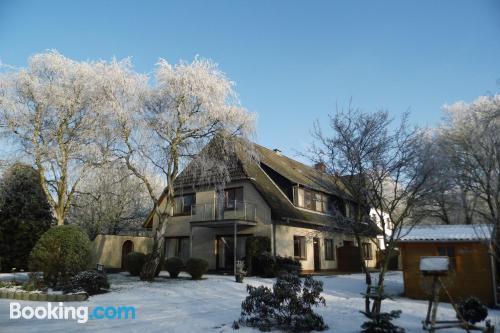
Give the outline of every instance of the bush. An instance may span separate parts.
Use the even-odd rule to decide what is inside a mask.
[[[361,327],[363,330],[360,332],[365,333],[404,333],[406,329],[394,325],[391,321],[400,317],[401,311],[397,310],[398,311],[392,311],[389,313],[381,313],[374,318],[364,323]]]
[[[139,276],[146,260],[146,255],[140,252],[130,252],[125,258],[125,266],[126,268],[132,276]]]
[[[322,282],[314,280],[312,277],[306,277],[303,284],[298,276],[293,274],[284,274],[279,277],[274,285],[272,290],[264,286],[253,287],[247,284],[247,290],[249,294],[243,302],[240,323],[251,327],[255,327],[262,331],[269,331],[275,329],[290,332],[301,332],[314,330],[319,331],[329,328],[324,322],[322,317],[313,311],[313,307],[321,305],[325,305],[325,299],[320,295],[323,290]]]
[[[64,285],[68,283],[70,278],[79,272],[88,268],[91,256],[90,241],[87,235],[83,229],[74,225],[64,225],[53,227],[43,234],[31,252],[30,267],[31,271],[42,271],[44,281],[50,286]]]
[[[183,261],[181,258],[177,257],[171,257],[173,258],[168,258],[165,262],[165,270],[167,270],[168,271],[171,278],[177,278],[182,269],[184,265]]]
[[[284,272],[294,274],[299,274],[301,270],[301,265],[300,261],[289,257],[284,257],[276,256],[275,276],[276,275],[278,275]]]
[[[262,253],[271,251],[271,241],[269,237],[261,236],[251,236],[246,238],[245,245],[246,250],[245,264],[247,268],[247,273],[250,275],[254,275],[261,276],[264,274],[262,266],[258,264],[258,258]]]
[[[201,279],[202,276],[207,272],[208,268],[208,262],[205,260],[197,258],[191,258],[187,260],[185,269],[187,273],[191,275],[192,279]]]
[[[260,276],[269,278],[278,276],[284,273],[299,274],[301,270],[301,263],[296,259],[278,256],[274,256],[268,252],[264,252],[256,258],[256,264],[261,272]]]
[[[469,297],[458,305],[458,312],[462,317],[465,320],[469,323],[472,324],[483,321],[488,315],[488,310],[486,306],[478,299],[473,297]],[[460,318],[457,313],[457,318],[460,319]]]
[[[0,271],[10,272],[14,267],[18,270],[28,268],[30,253],[43,233],[49,229],[53,221],[51,209],[46,196],[40,184],[38,172],[30,166],[20,163],[16,163],[6,170],[0,182]]]
[[[71,278],[69,286],[65,288],[65,292],[75,292],[84,291],[91,295],[100,293],[104,290],[109,289],[110,285],[105,274],[98,272],[94,270],[89,270],[87,271],[83,271]]]

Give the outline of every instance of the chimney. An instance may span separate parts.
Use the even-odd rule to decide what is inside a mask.
[[[275,149],[272,150],[278,155],[282,155],[280,154],[282,153],[280,149],[275,148]]]
[[[323,162],[319,162],[314,164],[314,168],[319,171],[325,173],[326,171],[326,164]]]

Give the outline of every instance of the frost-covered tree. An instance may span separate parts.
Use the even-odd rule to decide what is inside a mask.
[[[120,141],[114,148],[115,155],[123,160],[131,172],[145,184],[154,207],[152,231],[153,241],[152,253],[144,267],[141,278],[145,280],[152,280],[164,254],[164,236],[172,210],[175,191],[174,183],[181,169],[191,162],[196,164],[199,181],[222,183],[228,178],[228,159],[239,144],[245,144],[253,132],[254,116],[241,107],[234,90],[234,84],[211,61],[197,58],[192,63],[182,62],[174,66],[162,59],[158,62],[155,74],[156,85],[141,94],[139,107],[130,107],[131,103],[126,95],[117,95],[112,127]],[[161,175],[166,187],[162,194],[156,193],[151,175]],[[218,138],[210,149],[202,149],[210,140]],[[240,149],[248,153],[253,149]],[[237,137],[242,139],[232,140]]]
[[[387,111],[378,111],[371,114],[349,106],[347,110],[339,110],[330,117],[329,128],[326,132],[317,124],[313,133],[315,140],[310,156],[316,163],[324,163],[327,171],[346,189],[353,203],[352,212],[345,217],[338,216],[354,233],[360,251],[361,265],[366,275],[367,293],[371,293],[372,281],[364,260],[362,240],[373,235],[373,226],[368,215],[371,207],[377,215],[377,219],[385,247],[380,263],[380,269],[376,287],[377,293],[383,296],[385,274],[396,247],[403,226],[416,223],[416,220],[410,218],[416,206],[428,190],[426,183],[431,173],[432,165],[428,163],[429,146],[423,139],[422,132],[407,123],[407,114],[404,115],[399,125],[395,126]],[[381,298],[376,298],[370,305],[370,299],[366,296],[365,314],[370,317],[379,316],[381,309]],[[377,239],[373,238],[374,243],[378,245]]]
[[[106,145],[105,141],[111,138],[103,132],[103,112],[109,105],[110,100],[104,88],[109,82],[110,73],[118,71],[122,73],[129,63],[114,61],[110,63],[102,62],[77,61],[69,59],[53,50],[31,56],[26,68],[8,70],[0,74],[0,121],[3,132],[11,138],[15,146],[21,148],[38,172],[40,183],[50,203],[59,225],[64,223],[74,197],[82,178],[92,169],[103,162]]]
[[[99,233],[115,235],[123,231],[140,228],[151,208],[149,197],[143,183],[131,174],[125,166],[117,161],[114,163],[93,171],[85,177],[73,201],[68,218],[68,223],[80,225],[88,234],[92,241]]]

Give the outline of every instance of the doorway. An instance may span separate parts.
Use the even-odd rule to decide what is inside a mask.
[[[314,271],[318,272],[321,270],[320,251],[320,242],[319,238],[313,238],[313,242],[314,260]]]
[[[234,272],[234,261],[235,257],[234,250],[234,235],[220,235],[216,237],[216,245],[217,249],[216,256],[216,270],[224,272]],[[242,260],[245,256],[245,247],[246,239],[249,235],[237,235],[237,249],[236,260]]]
[[[128,268],[124,267],[126,266],[125,260],[126,256],[134,250],[134,245],[132,241],[130,240],[128,240],[123,243],[122,248],[121,267],[122,270],[126,270]]]

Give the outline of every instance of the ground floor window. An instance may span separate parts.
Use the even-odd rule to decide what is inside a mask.
[[[324,239],[325,253],[325,260],[335,260],[334,247],[334,243],[333,239]]]
[[[294,236],[294,258],[302,260],[306,260],[307,257],[306,252],[306,240],[305,236]]]
[[[175,237],[173,238],[167,238],[165,246],[165,257],[167,258],[174,257],[178,257],[184,259],[189,259],[189,237]]]
[[[362,246],[363,246],[364,258],[366,260],[371,260],[373,258],[372,251],[372,247],[370,243],[363,243]]]

